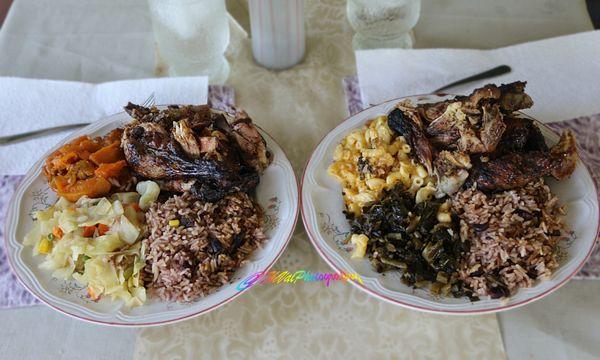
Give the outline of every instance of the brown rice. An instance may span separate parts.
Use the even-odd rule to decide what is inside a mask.
[[[454,196],[452,203],[453,210],[459,216],[461,239],[471,241],[469,250],[459,272],[459,277],[477,294],[481,296],[489,295],[493,298],[507,297],[514,294],[519,287],[531,287],[535,280],[548,278],[558,266],[557,255],[557,243],[565,238],[566,231],[562,216],[564,212],[557,199],[550,191],[549,187],[541,179],[522,188],[488,195],[474,189],[470,189],[460,192]]]
[[[149,235],[142,241],[146,248],[146,266],[144,270],[147,286],[151,292],[164,300],[185,302],[192,301],[209,294],[230,281],[233,274],[244,262],[247,258],[266,238],[262,228],[262,211],[259,205],[242,191],[228,196],[213,204],[195,200],[187,192],[180,196],[175,195],[163,203],[155,203],[146,214]]]

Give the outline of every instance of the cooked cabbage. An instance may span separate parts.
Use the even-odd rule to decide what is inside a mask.
[[[55,205],[45,210],[36,212],[34,226],[24,239],[24,244],[33,247],[33,255],[45,255],[44,261],[40,264],[41,268],[52,271],[52,276],[63,279],[73,278],[87,287],[88,294],[94,301],[105,295],[113,300],[123,300],[127,306],[139,306],[146,301],[146,292],[141,276],[141,271],[145,265],[144,248],[140,240],[145,227],[142,200],[146,209],[158,196],[155,190],[156,183],[146,181],[140,194],[134,192],[113,194],[110,199],[104,198],[91,199],[83,196],[75,204],[61,197]]]
[[[160,190],[158,184],[152,181],[141,181],[136,186],[136,190],[141,196],[139,201],[139,205],[144,211],[148,209],[152,203],[156,201],[158,197]]]

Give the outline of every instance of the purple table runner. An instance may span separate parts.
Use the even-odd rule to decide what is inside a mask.
[[[11,308],[35,305],[40,303],[37,299],[28,292],[18,281],[10,269],[4,250],[4,226],[6,211],[9,202],[16,187],[23,177],[22,175],[0,175],[0,279],[0,309],[7,308]],[[209,86],[208,103],[213,108],[232,113],[235,102],[234,92],[233,88],[226,86],[213,86]]]

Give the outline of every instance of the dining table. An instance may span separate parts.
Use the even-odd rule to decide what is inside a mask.
[[[405,358],[582,359],[600,359],[600,308],[595,303],[600,296],[600,280],[573,280],[549,296],[526,306],[500,313],[476,316],[451,316],[420,313],[380,301],[351,286],[340,284],[327,288],[313,284],[261,287],[208,314],[171,325],[141,329],[108,327],[82,322],[59,313],[43,305],[0,309],[0,359],[67,359],[302,358]],[[235,104],[249,113],[261,127],[282,144],[299,178],[313,148],[326,133],[349,115],[341,80],[357,73],[352,41],[353,31],[346,19],[346,0],[305,0],[306,36],[306,55],[302,62],[290,69],[279,71],[266,70],[253,60],[247,2],[242,0],[227,0],[232,35],[226,55],[232,69],[226,84],[235,91]],[[0,31],[0,76],[76,81],[95,83],[126,79],[140,79],[167,76],[164,66],[157,58],[147,0],[14,0]],[[491,0],[423,0],[419,20],[414,30],[415,48],[457,48],[490,49],[536,40],[593,30],[593,25],[584,0],[507,0],[502,2]],[[276,265],[277,270],[308,269],[312,271],[331,271],[313,248],[299,220],[292,241]]]

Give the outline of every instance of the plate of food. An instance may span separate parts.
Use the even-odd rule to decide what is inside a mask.
[[[358,273],[364,281],[353,284],[368,293],[391,303],[422,311],[452,314],[472,314],[496,312],[520,306],[544,297],[564,284],[582,267],[591,254],[598,235],[599,214],[597,189],[590,173],[577,154],[576,139],[570,130],[559,134],[519,111],[533,106],[532,98],[526,94],[524,81],[499,86],[489,85],[475,90],[469,96],[423,95],[392,100],[372,107],[352,116],[328,133],[315,149],[306,166],[301,185],[302,217],[311,241],[324,260],[338,272]]]
[[[19,185],[7,209],[5,239],[8,259],[12,269],[22,284],[40,300],[58,311],[85,321],[116,326],[147,326],[165,324],[189,318],[213,310],[240,295],[237,285],[252,274],[268,270],[283,252],[295,227],[298,210],[298,187],[293,170],[282,148],[241,110],[234,115],[199,105],[145,107],[129,103],[123,112],[101,119],[67,137],[33,166]]]

